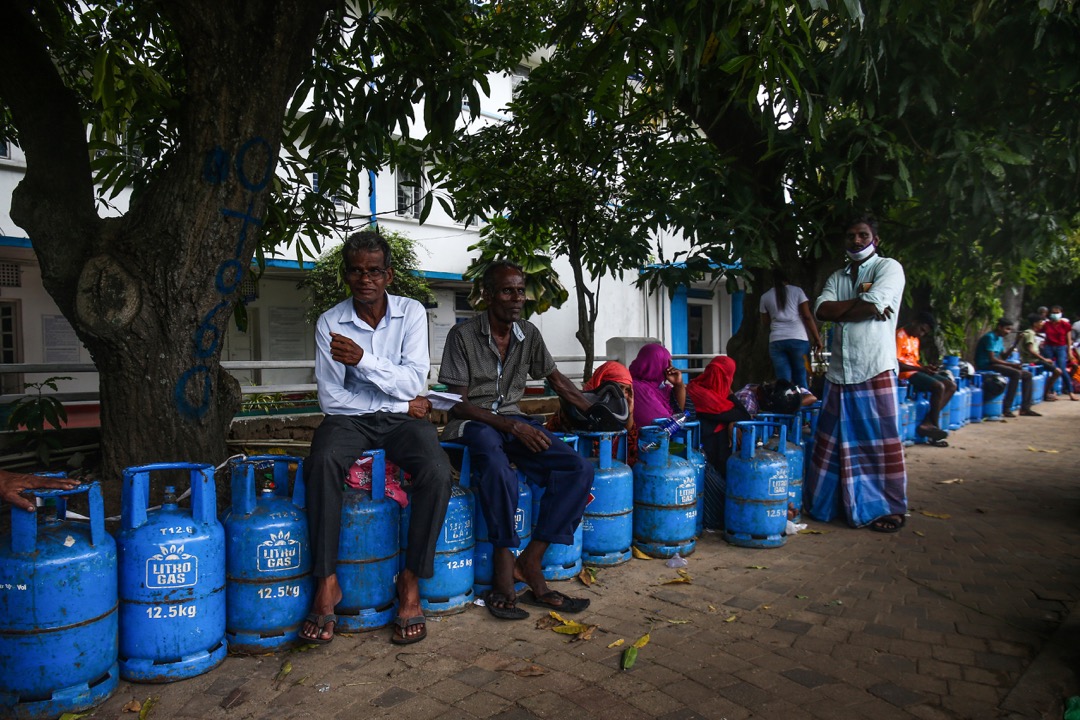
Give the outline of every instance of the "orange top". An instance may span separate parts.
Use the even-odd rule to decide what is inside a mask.
[[[920,361],[920,341],[918,337],[914,337],[909,335],[904,328],[899,328],[896,333],[896,339],[897,357],[899,362],[904,364],[917,366],[921,365]],[[900,379],[906,379],[914,375],[916,371],[902,371],[898,374]]]

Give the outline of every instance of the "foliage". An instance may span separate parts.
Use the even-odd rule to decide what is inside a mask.
[[[349,296],[350,292],[344,280],[344,266],[341,254],[341,246],[327,249],[299,282],[297,287],[308,291],[306,318],[313,325],[320,315]],[[424,303],[434,300],[429,284],[417,273],[420,265],[416,252],[416,242],[401,232],[380,230],[380,234],[385,238],[391,249],[391,266],[394,271],[394,279],[389,289],[393,294],[412,298]]]
[[[33,451],[41,462],[47,466],[52,452],[61,449],[62,445],[56,434],[47,430],[46,425],[51,425],[54,430],[59,430],[68,417],[62,402],[53,396],[44,394],[44,389],[49,387],[54,393],[58,390],[57,381],[73,379],[67,376],[53,376],[39,382],[24,384],[24,390],[36,390],[36,395],[27,394],[10,404],[7,425],[10,431],[21,431],[26,447]]]
[[[525,236],[516,230],[510,222],[501,217],[493,217],[481,232],[481,240],[468,248],[479,251],[479,255],[473,259],[463,276],[472,282],[469,298],[470,304],[479,311],[485,311],[488,305],[482,298],[482,278],[488,267],[498,260],[508,260],[522,266],[526,283],[526,299],[522,314],[525,318],[542,313],[553,307],[560,308],[568,298],[568,293],[553,268],[550,253],[550,236],[542,230],[532,237]]]

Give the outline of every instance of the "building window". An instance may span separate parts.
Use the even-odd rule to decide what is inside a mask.
[[[399,170],[397,174],[397,202],[396,213],[400,216],[414,218],[419,218],[423,203],[422,183],[415,175]]]
[[[9,142],[5,140],[0,140],[0,159],[10,159],[11,155]]]
[[[0,362],[7,363],[17,363],[22,362],[20,314],[19,301],[0,300]],[[23,381],[23,375],[19,373],[5,373],[0,375],[0,391],[4,394],[18,394],[24,392]]]
[[[311,182],[312,192],[316,194],[320,194],[320,177],[318,173],[311,173]],[[335,205],[342,205],[343,203],[340,196],[334,194],[332,200]]]
[[[530,73],[530,70],[529,66],[518,64],[512,72],[510,77],[512,98],[516,99],[518,95],[520,85],[527,79]]]

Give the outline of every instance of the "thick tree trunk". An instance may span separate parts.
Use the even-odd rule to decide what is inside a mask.
[[[27,159],[27,174],[12,198],[12,218],[30,234],[41,265],[43,283],[90,352],[101,376],[103,478],[115,480],[126,465],[176,460],[219,463],[226,455],[226,431],[240,401],[237,385],[220,367],[221,338],[231,317],[240,284],[258,243],[282,131],[284,110],[330,5],[324,0],[258,0],[224,3],[219,0],[191,0],[162,6],[178,38],[188,84],[176,91],[181,107],[178,149],[121,218],[102,220],[95,215],[85,130],[75,95],[65,88],[49,58],[46,41],[29,10],[15,14],[17,44],[0,45],[0,60],[9,70],[0,81],[0,91],[11,109]]]

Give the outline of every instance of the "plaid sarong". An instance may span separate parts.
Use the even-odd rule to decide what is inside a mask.
[[[810,515],[821,521],[830,522],[841,509],[851,527],[862,527],[885,515],[907,513],[906,474],[902,442],[899,436],[896,379],[894,371],[886,371],[862,383],[842,385],[826,383],[823,404],[818,423],[810,466],[804,483],[805,505]]]

